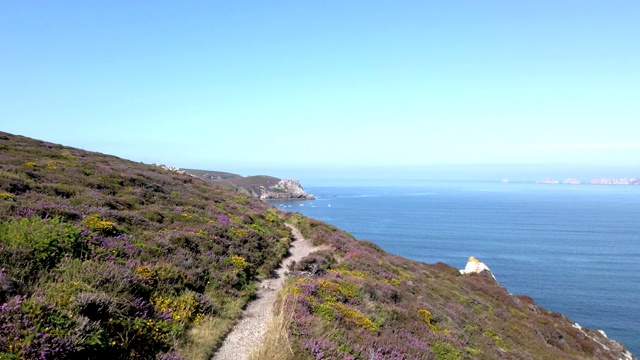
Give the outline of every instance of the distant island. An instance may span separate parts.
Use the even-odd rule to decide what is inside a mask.
[[[556,180],[555,179],[546,177],[547,178],[543,178],[543,179],[536,182],[538,184],[556,184],[560,183]]]
[[[630,178],[632,179],[624,178],[596,178],[591,180],[586,184],[593,185],[640,185],[640,178]],[[559,181],[549,177],[547,177],[535,182],[538,184],[559,184]],[[582,183],[574,178],[566,178],[561,184],[578,185]]]
[[[625,178],[595,178],[597,179],[592,179],[589,183],[589,184],[596,185],[640,185],[640,178],[633,178],[629,179]]]

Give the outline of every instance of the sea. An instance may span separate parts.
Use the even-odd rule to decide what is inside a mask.
[[[298,212],[334,225],[361,239],[373,241],[389,252],[426,263],[443,262],[460,269],[464,268],[469,257],[474,256],[489,267],[498,281],[512,294],[526,294],[548,310],[562,313],[581,326],[603,330],[610,338],[621,341],[634,355],[640,353],[640,186],[577,185],[485,182],[422,182],[405,185],[365,186],[317,186],[304,189],[317,197],[314,201],[288,202],[270,202],[283,210]]]

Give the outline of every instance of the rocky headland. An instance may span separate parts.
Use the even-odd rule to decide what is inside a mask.
[[[266,175],[248,176],[244,177],[240,175],[231,173],[214,171],[187,169],[178,169],[189,174],[217,184],[217,185],[263,200],[315,200],[314,195],[306,193],[299,181],[295,179],[282,179]]]

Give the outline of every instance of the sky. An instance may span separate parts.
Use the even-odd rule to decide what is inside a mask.
[[[524,169],[540,169],[526,176],[586,174],[597,176],[640,176],[640,1],[541,0],[531,1],[337,1],[8,1],[0,6],[0,130],[141,162],[249,174],[269,173],[281,177],[360,177],[389,175],[411,177],[519,177]]]

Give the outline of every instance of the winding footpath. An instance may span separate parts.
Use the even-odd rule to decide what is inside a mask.
[[[283,287],[287,268],[293,261],[298,262],[311,253],[321,249],[321,247],[314,247],[311,242],[304,238],[298,229],[288,224],[284,224],[292,231],[294,239],[289,250],[291,255],[284,259],[276,271],[276,277],[262,280],[256,293],[256,299],[248,303],[242,315],[241,319],[227,336],[219,349],[213,356],[212,360],[247,360],[251,353],[258,345],[264,334],[272,315],[273,306],[278,292]]]

